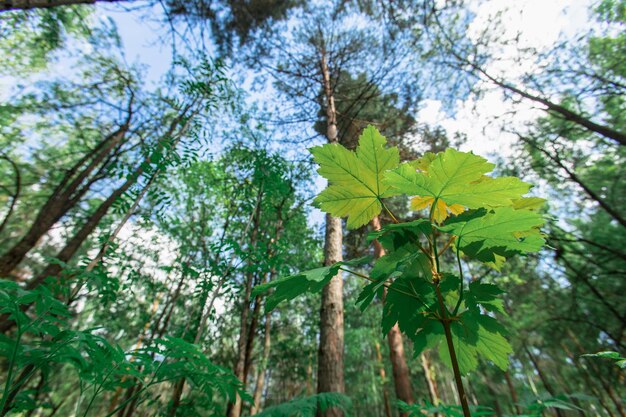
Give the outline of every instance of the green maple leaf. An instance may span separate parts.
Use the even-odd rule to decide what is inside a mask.
[[[353,229],[363,225],[367,223],[380,213],[382,207],[380,199],[398,194],[391,190],[390,186],[382,183],[382,177],[385,172],[398,166],[399,162],[399,152],[397,148],[385,148],[386,140],[374,126],[368,126],[359,137],[359,143],[355,153],[338,144],[328,144],[309,149],[319,166],[318,173],[329,181],[329,186],[316,197],[315,203],[320,209],[337,217],[347,217],[347,227]]]
[[[271,289],[275,290],[267,296],[265,306],[266,313],[273,310],[279,303],[293,299],[307,292],[311,293],[320,292],[339,271],[342,266],[349,266],[353,267],[361,265],[369,261],[372,257],[365,257],[347,261],[338,262],[332,265],[313,269],[277,279],[268,283],[262,284],[255,287],[252,292],[252,296],[268,293]]]
[[[530,185],[514,177],[506,177],[494,178],[484,175],[494,169],[494,164],[489,163],[483,158],[474,154],[457,151],[452,148],[433,156],[410,163],[406,163],[393,170],[386,173],[383,182],[399,193],[416,196],[430,197],[438,201],[443,200],[448,206],[457,204],[470,208],[508,206],[528,192]]]
[[[506,370],[509,363],[508,357],[512,352],[512,347],[504,336],[505,330],[493,317],[473,312],[466,312],[460,316],[462,320],[451,323],[452,339],[461,374],[466,374],[476,369],[478,364],[478,358],[481,357],[493,363],[501,369]],[[444,338],[439,336],[439,353],[442,361],[450,367],[451,361],[447,345]]]
[[[495,285],[491,284],[484,284],[479,281],[472,281],[469,285],[469,287],[466,293],[465,303],[468,308],[478,312],[480,311],[479,306],[480,305],[488,311],[495,312],[506,313],[504,309],[504,301],[499,296],[505,292]]]
[[[266,312],[273,310],[277,305],[283,301],[287,301],[307,292],[316,292],[321,290],[339,271],[341,263],[331,265],[310,270],[289,276],[283,277],[268,283],[257,286],[253,289],[252,296],[260,295],[267,292],[274,287],[274,292],[267,296],[265,307]]]
[[[467,250],[467,254],[483,261],[496,261],[496,255],[507,257],[515,253],[526,253],[539,251],[544,244],[544,240],[538,228],[545,223],[541,214],[531,210],[516,210],[511,207],[499,207],[490,211],[482,210],[462,214],[438,229],[458,237],[457,242],[461,250]]]

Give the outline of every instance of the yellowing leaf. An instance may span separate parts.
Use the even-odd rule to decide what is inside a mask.
[[[456,204],[470,208],[510,206],[514,200],[520,199],[529,189],[531,185],[513,177],[492,178],[484,175],[493,169],[494,165],[488,162],[482,157],[452,149],[440,153],[426,166],[426,160],[418,160],[420,163],[406,163],[391,171],[386,174],[383,182],[398,192],[415,196],[430,196],[437,200],[442,200],[449,206]],[[426,167],[426,171],[422,172],[416,169],[416,164],[420,169]]]
[[[442,200],[438,200],[435,208],[433,212],[433,219],[438,223],[442,223],[448,217],[450,213],[457,215],[466,211],[462,205],[456,204],[449,206]],[[435,198],[430,196],[422,197],[413,197],[411,201],[411,208],[416,211],[425,209],[430,210]]]
[[[359,137],[359,143],[355,153],[338,144],[329,144],[309,149],[319,166],[318,172],[329,181],[329,186],[319,194],[315,201],[316,205],[325,212],[337,217],[347,216],[347,228],[356,228],[365,224],[379,214],[382,209],[380,199],[398,194],[380,180],[385,172],[398,166],[399,162],[399,153],[397,148],[385,148],[386,140],[374,126],[368,126]]]

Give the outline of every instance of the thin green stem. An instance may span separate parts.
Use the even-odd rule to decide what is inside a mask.
[[[428,308],[428,306],[424,303],[422,299],[415,294],[412,294],[408,292],[403,291],[395,287],[393,287],[387,284],[382,285],[389,290],[411,297],[418,300],[424,307]],[[374,279],[366,275],[347,269],[340,267],[340,270],[347,272],[364,279],[373,283],[378,282]]]
[[[431,245],[432,257],[434,260],[433,282],[437,298],[440,316],[440,321],[444,328],[445,335],[454,375],[456,385],[464,417],[471,417],[468,403],[462,380],[459,366],[453,342],[450,324],[451,320],[442,294],[440,288],[440,267],[438,250],[437,246],[436,231],[434,224],[434,213],[438,198],[434,199],[430,212],[430,217],[432,236]]]
[[[393,222],[397,224],[400,223],[393,213],[390,210],[384,202],[379,197],[379,202],[380,202],[382,206],[385,210],[390,216]]]
[[[441,316],[443,318],[439,321],[443,324],[448,349],[450,356],[453,372],[460,401],[464,416],[465,417],[471,417],[469,406],[463,384],[457,357],[454,347],[450,325],[450,320],[447,315],[444,300],[438,285],[435,287]]]
[[[464,279],[463,272],[460,255],[460,238],[456,246],[456,256],[459,273],[460,282],[459,287],[459,298],[453,311],[452,316],[456,316],[463,300],[464,292]]]
[[[436,273],[439,275],[440,268],[438,252],[436,234],[436,230],[434,226],[433,227],[434,221],[434,215],[435,209],[439,198],[435,198],[432,204],[431,209],[429,215],[431,226],[431,233],[432,237],[430,243],[431,241],[431,247],[432,255],[431,255],[434,260]],[[436,279],[439,280],[439,278],[437,275]]]
[[[158,374],[161,368],[165,362],[168,358],[167,354],[155,370],[154,374],[147,384],[145,384],[136,392],[121,403],[113,410],[108,414],[104,417],[111,417],[121,409],[128,403],[136,398],[153,385],[157,384],[178,378],[178,376],[170,378],[160,379],[157,381],[155,381]]]
[[[102,388],[109,377],[119,366],[119,364],[115,366],[110,370],[109,370],[99,385],[97,386],[94,385],[94,392],[83,414],[83,417],[86,417],[97,397],[100,393]]]

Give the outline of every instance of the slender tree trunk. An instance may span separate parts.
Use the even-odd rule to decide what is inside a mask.
[[[530,360],[542,383],[546,389],[550,394],[550,395],[555,396],[556,394],[551,384],[547,379],[542,369],[537,360],[528,347],[524,344],[523,348]]]
[[[208,319],[210,313],[222,287],[230,273],[233,263],[232,257],[226,270],[219,279],[218,286],[212,292],[210,300],[207,308],[207,301],[209,297],[208,291],[203,291],[199,305],[198,320],[190,320],[187,326],[191,326],[194,322],[197,323],[193,331],[187,333],[187,327],[182,335],[187,340],[193,339],[195,344],[199,343],[202,333]],[[184,376],[180,381],[182,385],[180,389],[174,389],[171,402],[168,412],[169,417],[175,416],[180,403],[185,381]],[[256,208],[251,215],[240,240],[238,244],[243,246],[243,241],[255,219]],[[224,243],[225,236],[230,223],[230,214],[228,214],[225,220],[221,239],[221,243]],[[215,255],[214,263],[217,263],[222,255],[221,251]],[[208,257],[208,252],[204,254]]]
[[[254,415],[261,411],[261,399],[265,384],[265,376],[270,355],[271,341],[271,314],[266,313],[265,318],[264,341],[262,358],[260,362],[257,366],[257,375],[253,399],[253,404],[251,410],[250,415]]]
[[[375,346],[377,363],[379,367],[379,373],[381,382],[380,382],[382,390],[385,413],[386,417],[392,417],[392,413],[390,403],[389,396],[386,385],[386,374],[382,358],[382,356],[379,342],[375,342]]]
[[[507,385],[511,398],[512,404],[514,408],[514,410],[518,415],[522,414],[522,411],[520,407],[518,398],[516,390],[509,371],[507,370],[504,374],[504,375]]]
[[[306,373],[306,395],[311,397],[314,393],[313,384],[313,366],[312,361],[313,363],[312,355],[309,355]]]
[[[558,152],[556,155],[541,147],[533,140],[518,134],[518,136],[522,141],[544,154],[549,160],[553,162],[564,171],[569,179],[580,187],[587,194],[589,198],[596,202],[600,207],[624,227],[626,227],[626,220],[621,215],[619,210],[617,210],[608,204],[601,195],[597,193],[588,186],[574,171],[570,170],[558,155]]]
[[[406,359],[401,332],[396,322],[387,335],[391,363],[396,397],[400,400],[408,404],[414,403],[409,370]],[[374,241],[374,256],[377,259],[385,255],[385,251],[378,241]],[[378,215],[371,222],[373,230],[380,230],[381,224]],[[385,293],[386,296],[386,289],[384,289]],[[406,415],[405,413],[400,415]]]
[[[345,393],[343,356],[344,352],[343,283],[341,273],[337,273],[323,290],[320,312],[320,336],[318,356],[318,393],[329,392]],[[327,119],[327,139],[329,143],[337,143],[337,124],[333,90],[330,79],[330,74],[326,59],[326,51],[322,48],[320,61],[325,99],[325,107]],[[324,265],[331,265],[343,259],[342,246],[342,220],[326,214],[326,222],[324,256]],[[318,417],[340,417],[344,414],[335,408],[331,408],[324,412],[318,411]]]
[[[437,382],[435,376],[433,373],[431,364],[427,352],[421,352],[420,357],[422,366],[429,391],[429,396],[432,404],[436,406],[440,404],[440,397]]]
[[[252,363],[252,353],[254,349],[254,344],[256,337],[256,332],[259,320],[261,307],[264,303],[264,299],[259,296],[256,296],[254,302],[254,306],[251,323],[248,332],[248,336],[246,348],[246,354],[244,370],[244,387],[247,383],[247,379]],[[285,201],[284,199],[283,202],[276,206],[277,218],[275,226],[274,236],[272,241],[275,246],[280,240],[284,228],[282,216],[282,211]],[[272,267],[271,269],[258,284],[263,284],[276,278],[276,269]],[[272,245],[268,245],[266,252],[266,257],[268,260],[273,258],[276,253],[275,247]],[[254,404],[251,405],[253,408]]]
[[[252,355],[254,347],[254,343],[256,338],[256,333],[259,320],[261,303],[261,299],[257,296],[254,301],[254,309],[253,307],[251,322],[249,327],[248,332],[246,343],[244,364],[243,379],[244,386],[248,385],[247,384],[247,380],[250,369],[252,365]]]
[[[600,404],[607,413],[609,417],[615,417],[613,411],[608,405],[605,400],[604,396],[601,391],[591,379],[589,376],[588,370],[586,366],[580,362],[579,356],[573,354],[569,347],[564,343],[560,343],[564,351],[580,371],[580,375],[581,374],[585,382],[587,387],[591,390],[598,400]]]
[[[141,347],[143,340],[147,335],[151,325],[157,312],[160,303],[161,293],[154,299],[149,319],[145,323],[143,328],[133,349],[133,351],[137,351]],[[122,391],[122,387],[120,385],[116,390],[110,404],[109,403],[108,412],[110,413],[114,411],[117,407],[118,400],[120,395]],[[124,376],[121,381],[124,382],[128,379]],[[139,381],[132,387],[136,387],[140,385]],[[130,362],[134,361],[134,356],[129,359]]]
[[[0,153],[0,159],[4,159],[11,165],[14,172],[14,186],[15,190],[10,196],[11,202],[8,209],[6,214],[3,219],[0,223],[0,234],[4,229],[12,215],[17,202],[20,196],[22,180],[21,179],[21,172],[18,165],[7,155]]]
[[[523,348],[530,360],[533,365],[542,383],[551,396],[556,396],[556,393],[550,382],[549,382],[537,360],[530,350],[526,345],[523,345]],[[564,417],[563,413],[560,409],[556,408],[555,410],[558,417]]]
[[[7,394],[7,398],[2,409],[0,411],[0,417],[3,417],[9,414],[14,407],[14,401],[17,396],[23,389],[26,384],[30,379],[35,371],[35,367],[32,363],[23,368],[19,376],[15,380]]]
[[[145,171],[145,166],[150,164],[152,158],[150,156],[145,158],[144,162],[136,167],[132,175],[128,176],[126,181],[117,189],[102,203],[73,237],[67,242],[65,247],[58,254],[56,258],[63,262],[68,262],[78,250],[86,239],[95,229],[114,203],[136,183]],[[139,203],[162,169],[157,166],[133,204],[117,227],[112,236],[88,266],[90,271],[102,257],[108,246],[108,243],[114,239]],[[187,106],[181,114],[171,122],[169,127],[163,138],[167,139],[175,137],[171,144],[172,148],[176,147],[189,127],[189,120],[185,120],[186,113],[191,106]],[[26,288],[31,289],[42,283],[47,277],[59,275],[63,268],[58,264],[51,264],[35,278],[26,284]],[[160,139],[153,154],[162,153],[165,145]],[[177,127],[183,122],[177,132]]]
[[[234,368],[235,376],[245,385],[246,377],[245,373],[246,369],[246,348],[248,344],[248,317],[250,313],[250,301],[253,283],[254,274],[251,272],[246,274],[246,278],[240,320],[240,328],[237,349],[237,356]],[[252,230],[249,245],[250,249],[256,246],[260,223],[261,205],[264,193],[262,185],[258,191]],[[241,397],[237,394],[235,404],[229,404],[228,413],[228,417],[240,417],[243,406]]]
[[[626,417],[626,412],[623,405],[621,400],[618,394],[616,394],[611,384],[606,380],[606,376],[597,368],[592,360],[589,364],[594,372],[595,379],[599,381],[606,393],[613,403],[617,411],[621,417]],[[579,352],[580,355],[586,353],[585,350],[577,336],[570,330],[568,328],[568,334],[573,341]]]
[[[89,217],[86,222],[82,225],[72,238],[68,241],[64,247],[56,256],[59,261],[66,263],[71,260],[74,255],[80,248],[84,242],[98,226],[111,207],[136,181],[140,173],[141,169],[139,169],[137,174],[128,179],[125,183],[113,192],[109,196]],[[55,263],[49,265],[38,275],[27,283],[26,288],[33,289],[42,283],[47,277],[57,277],[63,269],[62,265]]]
[[[74,206],[89,189],[90,183],[81,187],[90,174],[102,163],[121,142],[128,129],[127,123],[102,141],[94,151],[95,155],[89,161],[89,155],[82,158],[72,166],[39,211],[30,228],[20,240],[4,254],[0,258],[0,277],[8,277],[24,258],[28,252],[36,246],[38,242],[63,215]]]
[[[204,289],[200,297],[200,301],[198,304],[198,311],[193,314],[193,316],[188,324],[189,327],[184,330],[183,335],[183,339],[188,342],[197,342],[201,328],[202,319],[209,293],[208,289]],[[175,416],[180,405],[182,396],[186,381],[184,376],[175,383],[167,415],[171,417]],[[188,330],[190,326],[192,330]]]

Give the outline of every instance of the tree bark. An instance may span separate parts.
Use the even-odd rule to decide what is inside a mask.
[[[506,371],[504,374],[507,385],[511,398],[512,404],[514,408],[514,412],[519,415],[523,413],[520,407],[518,398],[516,390],[510,375],[510,371]]]
[[[16,162],[12,160],[9,156],[2,153],[0,153],[0,159],[6,160],[11,166],[14,172],[14,186],[15,190],[10,196],[11,202],[9,206],[8,210],[4,218],[0,224],[0,234],[4,229],[12,215],[17,202],[20,196],[21,190],[21,172]]]
[[[265,376],[270,354],[271,344],[271,314],[266,313],[265,318],[264,341],[262,358],[260,362],[257,366],[257,375],[253,399],[253,404],[250,413],[251,416],[261,411],[261,399],[265,384]]]
[[[250,271],[246,276],[240,321],[240,328],[237,346],[237,356],[234,368],[235,376],[245,385],[246,379],[246,361],[249,332],[248,331],[248,317],[250,313],[250,301],[253,283],[254,274]],[[261,204],[264,192],[262,184],[258,192],[254,215],[253,225],[249,245],[250,249],[256,246],[260,223]],[[240,417],[243,406],[241,397],[237,394],[235,404],[230,403],[227,412],[228,417]]]
[[[323,290],[320,312],[320,337],[318,355],[318,393],[331,392],[345,393],[343,356],[344,352],[343,285],[342,274],[338,273]],[[330,73],[327,63],[326,51],[322,47],[320,57],[327,121],[327,139],[329,143],[337,143],[337,123],[334,97],[330,79]],[[324,255],[324,265],[331,265],[343,259],[342,246],[342,220],[327,214],[326,221]],[[330,408],[324,412],[318,411],[318,417],[340,417],[344,414],[335,408]]]
[[[379,373],[381,381],[381,386],[383,394],[384,408],[386,417],[392,417],[391,407],[390,404],[388,392],[386,386],[386,374],[384,366],[382,359],[382,356],[379,343],[375,341],[376,357],[379,368]]]
[[[440,397],[437,382],[433,374],[429,358],[427,352],[422,352],[420,355],[421,362],[427,384],[429,390],[429,394],[432,404],[436,406],[440,404]]]
[[[98,226],[113,204],[133,185],[134,185],[140,174],[141,169],[138,169],[135,175],[125,181],[125,183],[110,194],[108,198],[96,209],[56,256],[58,260],[64,263],[68,262],[80,248],[84,242]],[[26,284],[26,289],[32,289],[43,283],[46,278],[51,277],[56,277],[62,272],[63,268],[62,264],[55,263],[49,265],[39,274]]]
[[[408,404],[414,403],[409,370],[406,359],[401,332],[397,323],[388,332],[387,337],[389,348],[390,359],[392,366],[392,370],[396,397],[400,400]],[[375,239],[374,244],[374,257],[377,259],[385,255],[385,250],[379,242]],[[380,230],[381,224],[378,215],[371,222],[373,230]],[[384,289],[385,293],[386,296],[386,289]],[[400,415],[406,415],[405,413]]]
[[[149,155],[143,162],[137,166],[132,174],[128,176],[125,182],[118,188],[102,203],[73,237],[67,242],[65,247],[57,254],[57,259],[65,263],[69,261],[79,249],[90,234],[94,231],[113,204],[137,182],[153,158]],[[162,138],[167,139],[174,137],[171,145],[174,149],[178,144],[187,130],[190,122],[184,118],[190,107],[186,107],[184,111],[170,123],[169,128]],[[114,232],[113,240],[123,225],[129,218],[134,208],[136,208],[156,177],[162,170],[157,166],[131,207]],[[57,277],[61,272],[63,268],[60,264],[50,264],[43,272],[27,283],[26,288],[31,290],[43,282],[48,277]],[[101,249],[96,257],[88,266],[88,271],[92,269],[105,253],[109,240]],[[153,154],[162,153],[165,145],[160,139]],[[182,121],[183,123],[177,131],[177,127]]]
[[[95,154],[89,163],[89,155],[85,156],[75,163],[68,171],[39,211],[30,228],[23,237],[0,258],[0,277],[8,277],[28,253],[59,219],[69,211],[89,189],[90,184],[80,187],[89,176],[121,142],[129,127],[128,122],[112,133],[96,147]]]

